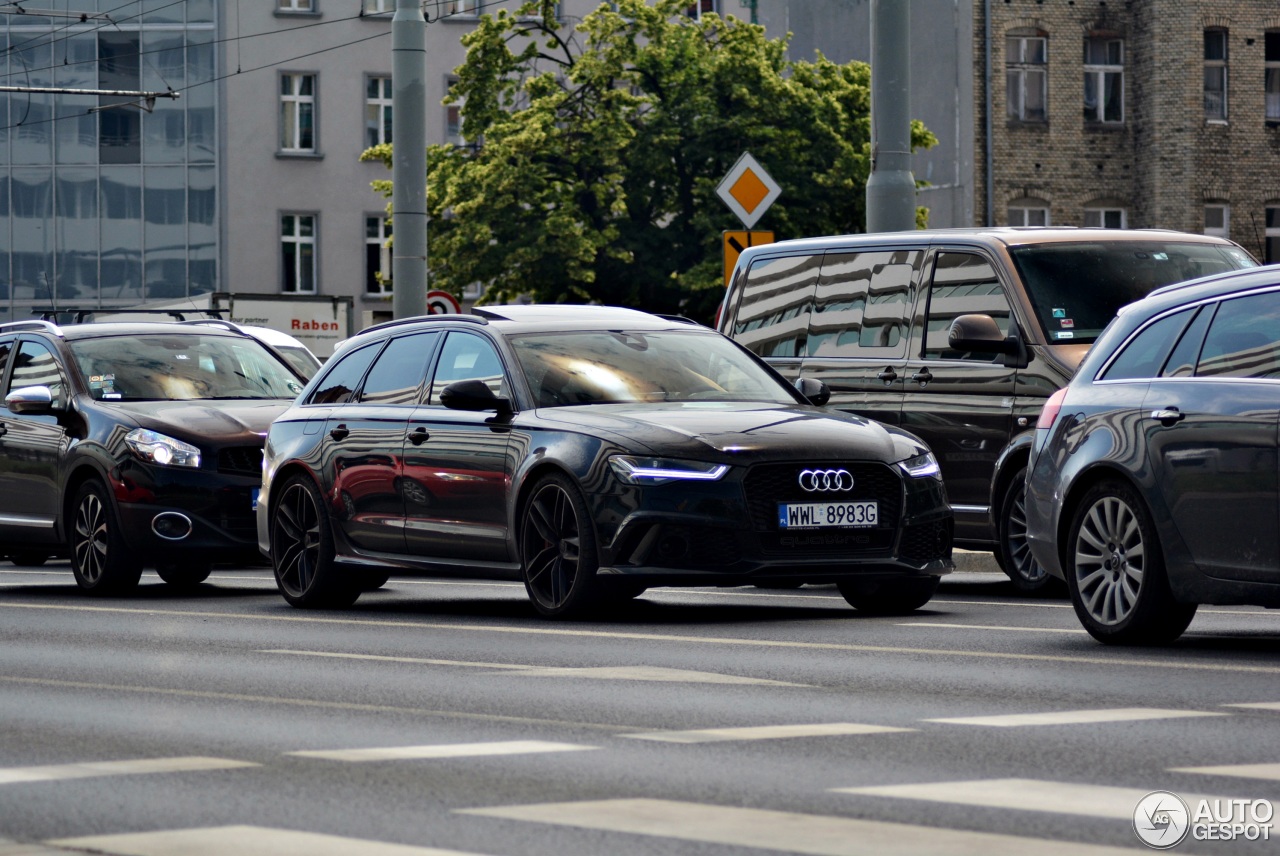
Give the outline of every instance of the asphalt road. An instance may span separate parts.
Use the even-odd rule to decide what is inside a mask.
[[[1106,649],[1084,634],[1066,601],[1017,599],[997,575],[969,572],[950,576],[930,606],[909,617],[863,618],[829,588],[656,590],[600,623],[558,623],[537,619],[518,585],[397,579],[345,612],[305,612],[287,607],[264,569],[217,573],[193,594],[175,594],[149,572],[135,596],[111,601],[80,596],[64,563],[40,568],[0,568],[0,854],[94,851],[159,856],[214,854],[406,856],[451,853],[521,856],[679,854],[1076,854],[1147,851],[1134,832],[1134,808],[1149,791],[1170,790],[1195,811],[1200,797],[1280,800],[1280,611],[1204,607],[1181,642],[1168,649]],[[1174,852],[1217,854],[1275,853],[1276,841],[1188,841]]]

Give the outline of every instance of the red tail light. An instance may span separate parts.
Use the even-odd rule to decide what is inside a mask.
[[[1053,426],[1060,411],[1067,392],[1067,388],[1061,388],[1051,395],[1044,405],[1036,425],[1037,429],[1047,429]]]

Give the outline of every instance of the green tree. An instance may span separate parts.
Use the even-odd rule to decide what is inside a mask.
[[[485,283],[488,302],[503,302],[528,293],[538,302],[599,302],[710,319],[723,291],[721,231],[741,227],[714,190],[743,151],[750,151],[784,190],[755,228],[774,230],[780,238],[861,231],[865,222],[865,184],[870,168],[870,68],[865,62],[787,61],[785,39],[767,39],[761,26],[712,15],[695,21],[682,14],[688,0],[619,0],[616,11],[607,3],[569,29],[554,20],[545,2],[484,16],[464,41],[468,53],[449,98],[463,103],[465,146],[431,146],[427,156],[431,286],[458,292],[469,283]],[[912,148],[933,146],[938,141],[922,124],[912,122]],[[367,150],[364,159],[391,162],[389,145]],[[390,196],[390,181],[374,183]]]

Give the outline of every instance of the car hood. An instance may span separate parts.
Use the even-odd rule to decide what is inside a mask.
[[[290,406],[291,401],[270,400],[184,401],[152,401],[122,402],[111,406],[129,414],[141,427],[186,440],[196,440],[219,445],[248,444],[261,445],[269,424]]]
[[[544,422],[558,423],[566,429],[609,435],[624,447],[657,455],[706,457],[710,451],[738,460],[765,457],[771,460],[788,459],[856,458],[896,462],[912,455],[920,443],[909,435],[850,414],[811,407],[749,403],[695,402],[596,405],[540,409],[537,414]]]

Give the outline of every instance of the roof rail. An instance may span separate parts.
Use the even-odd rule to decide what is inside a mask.
[[[0,324],[0,331],[10,332],[26,330],[37,330],[51,333],[60,337],[64,334],[58,325],[47,320],[33,320],[28,320],[9,322]]]
[[[664,320],[698,326],[705,326],[694,320],[684,316],[679,315],[655,313],[657,317],[661,318]]]
[[[370,332],[413,323],[426,322],[464,321],[484,325],[488,325],[488,319],[477,314],[470,315],[456,314],[442,314],[438,315],[428,315],[408,317],[385,322],[366,328],[355,335],[361,335]]]
[[[244,335],[250,335],[243,330],[241,326],[231,321],[220,318],[208,318],[204,319],[181,320],[177,323],[187,326],[195,325],[198,326],[211,326],[223,328]]]

